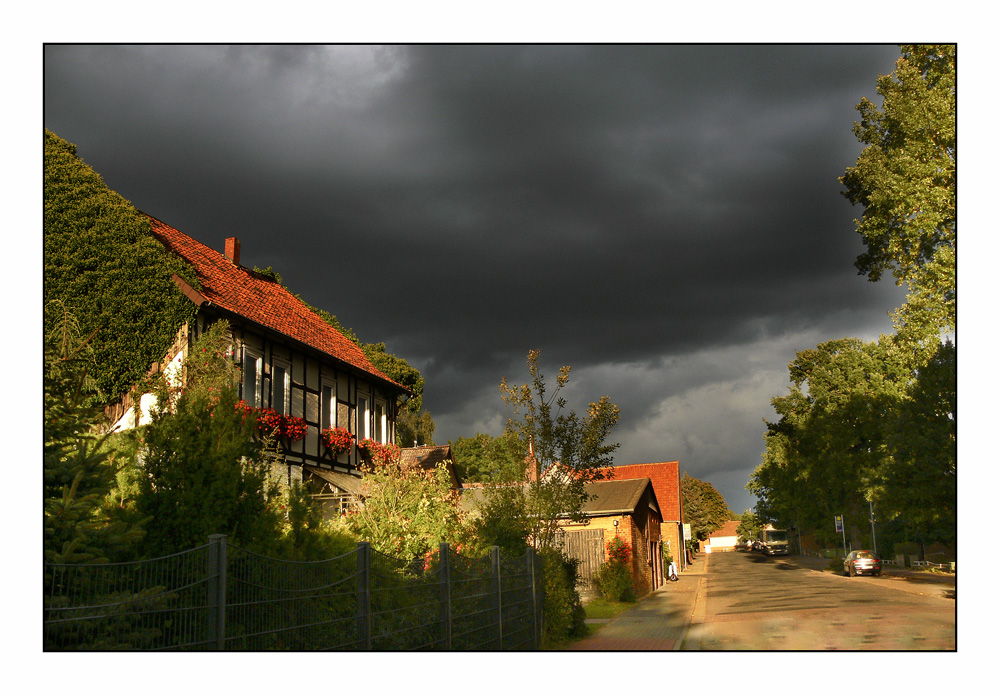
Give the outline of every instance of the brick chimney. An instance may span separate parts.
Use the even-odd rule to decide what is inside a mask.
[[[236,237],[231,237],[226,239],[225,246],[225,256],[235,265],[240,266],[240,240]]]

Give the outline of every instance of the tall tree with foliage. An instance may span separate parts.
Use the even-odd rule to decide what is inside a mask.
[[[941,332],[955,330],[957,233],[956,45],[905,45],[892,74],[877,79],[877,92],[884,98],[881,108],[864,98],[857,106],[862,120],[854,125],[855,136],[866,146],[854,167],[848,168],[841,181],[845,187],[844,194],[852,203],[864,206],[863,217],[855,223],[868,249],[856,261],[857,270],[875,282],[888,270],[899,284],[908,284],[907,303],[896,313],[897,329],[902,338],[924,344],[930,353],[936,349]]]
[[[396,424],[396,441],[402,446],[434,445],[433,437],[435,425],[429,411],[423,408],[422,396],[425,382],[421,373],[404,359],[388,352],[384,343],[359,344],[362,350],[374,366],[392,379],[410,390],[411,396],[401,405]]]
[[[714,531],[721,527],[733,516],[722,495],[709,483],[692,477],[685,473],[681,481],[681,491],[685,518],[691,525],[692,538],[699,540],[704,540]]]
[[[759,497],[755,510],[761,518],[813,528],[820,539],[833,533],[829,519],[841,513],[855,542],[865,536],[871,507],[877,516],[921,537],[954,537],[957,412],[955,406],[956,380],[954,345],[941,337],[956,328],[956,46],[906,45],[893,73],[877,79],[877,92],[884,98],[881,108],[864,98],[857,107],[862,118],[853,131],[866,148],[841,179],[847,199],[865,208],[856,226],[867,248],[854,265],[873,282],[889,271],[899,285],[907,284],[907,302],[893,314],[897,333],[869,345],[848,337],[799,353],[789,369],[793,386],[788,395],[771,400],[780,420],[767,424],[766,451],[747,488]]]
[[[740,541],[748,541],[756,538],[764,525],[753,511],[747,508],[739,517],[740,524],[737,527],[737,536]]]
[[[464,482],[485,483],[523,481],[525,468],[525,459],[527,452],[522,449],[518,439],[503,435],[495,437],[484,433],[479,433],[472,437],[462,437],[450,442],[458,476]]]
[[[170,253],[151,234],[149,220],[120,195],[109,189],[99,175],[76,155],[76,147],[46,130],[44,134],[44,276],[43,291],[46,308],[56,299],[75,316],[84,335],[95,334],[90,344],[94,358],[91,373],[95,388],[92,398],[104,402],[116,401],[144,376],[150,364],[163,358],[182,324],[193,317],[195,308],[170,278],[176,273],[196,288],[199,284],[192,268]]]
[[[263,442],[255,437],[256,418],[241,406],[238,396],[238,371],[230,352],[230,330],[227,323],[219,320],[197,339],[185,360],[186,382],[183,389],[162,384],[156,389],[157,403],[150,424],[135,431],[141,442],[136,509],[152,518],[145,546],[147,553],[154,556],[173,553],[206,543],[210,534],[226,534],[232,542],[246,548],[263,548],[280,536],[280,491],[270,475],[273,460],[267,456]]]
[[[886,444],[888,454],[879,472],[878,516],[883,521],[899,523],[908,538],[954,542],[957,530],[957,425],[956,350],[953,343],[945,340],[929,362],[918,371],[893,415],[886,423]]]
[[[620,409],[606,395],[598,401],[590,403],[584,416],[580,416],[573,410],[566,411],[567,401],[559,394],[568,382],[570,366],[560,368],[555,390],[550,395],[538,363],[540,352],[530,351],[527,361],[532,382],[518,387],[510,386],[504,377],[500,385],[508,416],[504,437],[514,450],[523,454],[527,465],[519,477],[525,484],[525,511],[534,543],[544,547],[552,544],[562,520],[583,520],[581,509],[586,500],[585,483],[607,478],[613,464],[613,453],[621,445],[606,443],[620,416]],[[529,476],[526,468],[534,468],[534,473]]]
[[[764,521],[817,529],[821,536],[831,533],[829,521],[834,515],[843,514],[849,531],[861,539],[869,514],[869,502],[874,503],[884,494],[883,470],[891,461],[886,432],[904,397],[912,372],[913,354],[891,337],[884,337],[874,344],[847,338],[823,343],[814,349],[801,351],[789,366],[792,387],[788,395],[772,399],[772,405],[781,417],[777,423],[768,423],[763,461],[753,474],[747,488],[758,496],[757,514]]]

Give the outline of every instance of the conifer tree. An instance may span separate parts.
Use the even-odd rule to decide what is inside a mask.
[[[97,426],[102,414],[88,399],[93,383],[88,374],[89,341],[93,336],[81,340],[77,322],[61,303],[55,302],[48,307],[49,332],[46,337],[43,408],[44,557],[46,562],[61,564],[104,562],[111,560],[142,537],[142,521],[110,517],[104,508],[104,502],[112,486],[116,470],[109,460],[109,452],[102,449],[105,439],[97,434]]]

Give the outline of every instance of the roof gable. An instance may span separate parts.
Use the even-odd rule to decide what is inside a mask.
[[[653,492],[653,498],[649,501],[656,507],[655,491],[651,490],[651,481],[647,478],[628,480],[611,480],[591,482],[585,485],[585,491],[588,496],[581,509],[586,515],[615,514],[630,514],[635,512],[647,490]]]
[[[188,262],[195,269],[201,287],[200,294],[206,301],[219,308],[299,342],[401,389],[406,389],[374,367],[358,346],[329,324],[280,284],[257,274],[231,261],[225,256],[147,214],[154,236],[168,248]]]
[[[619,465],[612,468],[612,480],[623,480],[649,478],[652,484],[660,509],[663,521],[683,521],[683,508],[680,489],[679,461],[664,462],[640,464]]]
[[[428,445],[427,446],[401,448],[400,460],[402,467],[413,467],[418,466],[423,470],[427,471],[442,463],[446,464],[452,482],[452,486],[457,489],[462,487],[457,475],[450,445]]]

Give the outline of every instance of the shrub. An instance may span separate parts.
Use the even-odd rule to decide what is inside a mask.
[[[626,565],[618,561],[607,561],[597,573],[596,582],[601,593],[608,600],[620,602],[632,602],[636,600],[630,568]]]
[[[575,588],[577,568],[577,562],[567,558],[558,550],[547,548],[539,551],[542,568],[544,593],[542,646],[545,647],[559,644],[572,637],[582,636],[586,634],[585,620],[586,616],[580,597]]]
[[[607,543],[607,551],[608,559],[597,573],[596,580],[597,585],[602,595],[609,600],[621,602],[631,602],[636,601],[631,570],[629,564],[631,553],[630,549],[623,539],[616,537]]]

